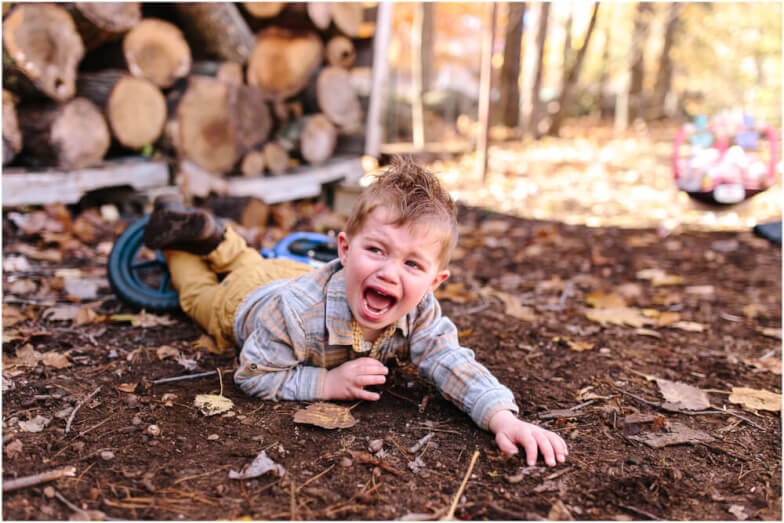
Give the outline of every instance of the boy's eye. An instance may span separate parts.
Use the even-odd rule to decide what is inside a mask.
[[[410,267],[415,268],[420,268],[420,266],[417,262],[413,261],[407,261],[406,264],[407,265]]]
[[[381,250],[377,247],[376,247],[370,246],[372,247],[368,247],[367,250],[372,253],[381,253]]]

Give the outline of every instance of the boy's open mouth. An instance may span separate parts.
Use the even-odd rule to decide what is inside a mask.
[[[395,304],[398,299],[393,296],[386,294],[379,290],[369,287],[365,289],[363,296],[363,303],[367,311],[373,316],[381,316],[390,310]]]

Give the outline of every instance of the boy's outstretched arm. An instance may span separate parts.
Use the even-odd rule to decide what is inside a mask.
[[[496,443],[503,452],[510,455],[516,455],[520,444],[525,450],[528,466],[534,466],[537,459],[537,453],[540,452],[548,466],[554,466],[565,461],[568,451],[567,445],[561,437],[555,433],[519,419],[510,410],[501,410],[492,416],[489,422],[489,428],[496,436]]]

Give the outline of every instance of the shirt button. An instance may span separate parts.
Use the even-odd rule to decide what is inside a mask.
[[[257,365],[255,363],[251,363],[253,364],[250,364],[250,368],[254,370],[257,369]]]

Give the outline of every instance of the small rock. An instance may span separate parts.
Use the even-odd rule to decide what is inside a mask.
[[[152,424],[147,427],[146,432],[152,436],[155,437],[159,436],[161,434],[161,430],[158,425],[154,424]]]
[[[131,423],[134,425],[138,425],[142,424],[142,422],[141,418],[137,415],[132,418]]]
[[[125,399],[126,405],[130,408],[136,408],[138,405],[139,397],[135,394],[128,394]]]
[[[5,453],[8,458],[13,458],[21,453],[23,449],[23,445],[21,441],[16,439],[5,445]]]
[[[115,454],[113,452],[109,451],[102,451],[100,454],[101,459],[106,460],[104,461],[109,461],[115,458]]]
[[[219,439],[219,435],[217,434],[212,434],[207,437],[207,440],[214,441]]]
[[[376,440],[371,440],[369,443],[369,450],[371,453],[375,453],[382,449],[382,448],[384,444],[384,440],[382,439],[374,439]]]
[[[75,407],[69,406],[57,411],[54,415],[55,417],[59,419],[66,419],[70,415],[74,408]]]
[[[44,489],[44,495],[48,498],[53,498],[55,495],[55,489],[51,486],[46,486]]]
[[[341,467],[343,467],[347,468],[352,466],[353,465],[353,461],[350,457],[344,456],[340,461],[339,463]]]

